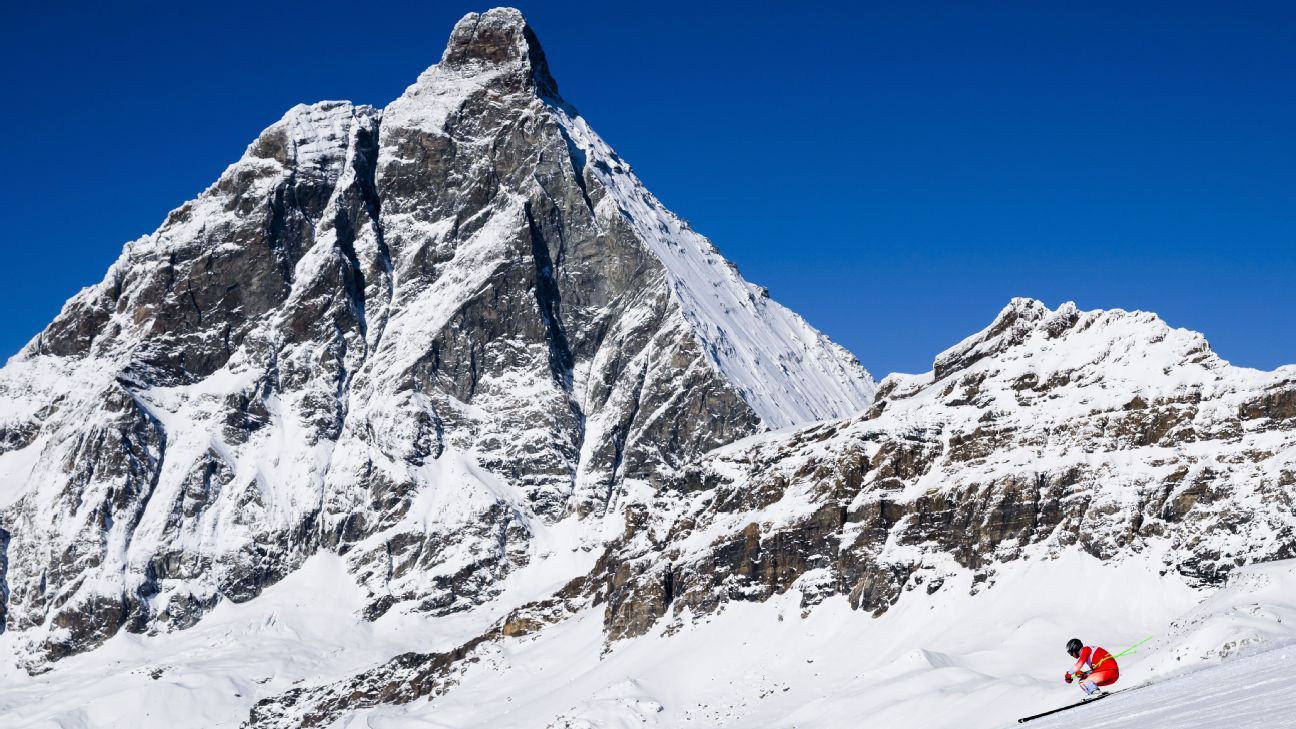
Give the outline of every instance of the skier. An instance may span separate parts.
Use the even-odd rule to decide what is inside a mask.
[[[1104,694],[1102,687],[1116,682],[1119,677],[1119,669],[1115,658],[1103,648],[1098,646],[1085,646],[1079,639],[1073,638],[1066,645],[1067,653],[1077,661],[1072,669],[1065,674],[1065,681],[1069,684],[1074,680],[1079,680],[1079,686],[1085,693],[1087,698],[1096,698]]]

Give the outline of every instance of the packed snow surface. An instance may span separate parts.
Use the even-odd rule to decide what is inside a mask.
[[[1296,621],[1296,560],[1243,569],[1230,585],[1203,602],[1198,592],[1135,561],[1110,566],[1078,552],[1055,559],[1026,559],[1004,567],[997,584],[972,596],[969,583],[920,596],[876,619],[850,609],[842,598],[831,600],[802,616],[795,590],[761,604],[742,603],[669,636],[658,633],[616,644],[605,655],[599,608],[538,633],[501,642],[486,650],[446,695],[404,706],[384,706],[342,717],[335,728],[619,729],[623,727],[767,727],[829,729],[864,726],[979,729],[1016,725],[1016,718],[1074,702],[1081,693],[1061,680],[1070,663],[1061,647],[1072,634],[1117,650],[1153,634],[1157,639],[1121,661],[1121,687],[1156,684],[1032,727],[1213,727],[1221,716],[1239,717],[1236,728],[1290,726],[1294,695],[1287,691]],[[444,650],[482,629],[489,617],[474,612],[446,620],[394,615],[369,624],[355,617],[361,595],[335,556],[322,555],[250,604],[224,604],[194,629],[155,637],[120,635],[99,651],[59,662],[50,673],[30,678],[11,664],[0,669],[0,725],[16,728],[238,727],[255,701],[286,689],[342,676],[405,650]],[[1249,649],[1266,653],[1221,665],[1220,653],[1203,654],[1194,647],[1203,634],[1258,636]],[[574,549],[560,527],[550,547]]]
[[[1292,673],[1296,666],[1296,649],[1286,648],[1238,660],[1227,664],[1108,697],[1096,704],[1083,706],[1030,722],[1030,729],[1184,729],[1188,727],[1226,727],[1230,729],[1273,729],[1296,726],[1296,691],[1291,690]]]

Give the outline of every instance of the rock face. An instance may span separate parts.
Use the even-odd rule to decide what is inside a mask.
[[[609,550],[597,597],[605,602],[609,637],[640,635],[661,619],[711,612],[730,600],[761,600],[797,585],[806,608],[832,594],[848,594],[852,606],[880,615],[915,588],[935,593],[955,573],[972,571],[974,584],[993,585],[997,565],[1019,558],[1034,544],[1055,552],[1076,546],[1105,561],[1153,553],[1163,565],[1203,585],[1220,582],[1235,566],[1296,556],[1296,420],[1280,404],[1296,393],[1296,367],[1268,373],[1236,368],[1219,359],[1197,333],[1172,329],[1151,314],[1116,311],[1081,312],[1069,303],[1052,312],[1035,300],[1015,299],[988,328],[937,357],[931,374],[888,377],[869,413],[853,419],[815,425],[789,436],[723,450],[688,469],[643,512],[643,521]]]
[[[375,618],[396,605],[437,615],[468,609],[497,595],[503,576],[530,559],[533,527],[567,518],[602,519],[630,489],[658,489],[701,453],[754,433],[857,412],[870,403],[875,384],[852,357],[739,276],[710,243],[661,206],[559,93],[534,34],[516,10],[467,15],[455,28],[442,59],[383,111],[338,101],[297,107],[260,135],[211,188],[171,213],[156,232],[128,245],[103,282],[84,291],[0,373],[0,583],[5,628],[25,636],[27,668],[95,647],[118,631],[160,631],[190,627],[221,600],[248,601],[320,549],[341,552],[374,597],[365,615]]]

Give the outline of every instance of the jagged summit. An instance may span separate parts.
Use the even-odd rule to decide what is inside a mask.
[[[808,326],[800,317],[768,298],[763,289],[746,282],[712,244],[663,206],[644,186],[626,163],[557,92],[537,40],[519,10],[497,8],[482,15],[467,15],[456,27],[442,63],[432,67],[383,111],[383,134],[393,148],[409,145],[409,152],[380,161],[379,176],[393,179],[426,175],[428,147],[439,150],[445,137],[467,146],[482,147],[497,141],[458,115],[502,105],[512,109],[519,123],[539,123],[528,143],[555,132],[565,147],[556,153],[572,181],[579,187],[588,213],[605,226],[624,228],[663,266],[670,293],[711,362],[735,384],[740,395],[769,427],[777,428],[833,416],[867,404],[876,385],[853,357]],[[520,156],[535,153],[535,149],[502,150]],[[446,125],[464,121],[454,132]]]
[[[1082,312],[1071,302],[1065,302],[1053,311],[1039,300],[1018,297],[1010,301],[989,326],[943,352],[934,359],[933,379],[940,380],[957,371],[969,368],[981,359],[999,354],[1035,338],[1042,342],[1080,334],[1094,327],[1114,337],[1129,339],[1142,337],[1165,352],[1167,357],[1215,366],[1221,363],[1200,333],[1170,327],[1154,313],[1116,309]],[[1124,353],[1112,345],[1096,350],[1112,357],[1118,357]],[[1129,341],[1126,349],[1136,349],[1133,341]],[[1103,335],[1091,333],[1089,338],[1097,338]]]
[[[533,82],[536,92],[545,96],[558,96],[558,87],[550,73],[545,55],[535,34],[520,11],[513,8],[496,8],[481,14],[469,13],[455,25],[439,65],[443,69],[465,74],[475,74],[498,71],[518,71],[522,80]]]
[[[965,403],[970,400],[989,406],[993,393],[1014,403],[1046,390],[1057,405],[1083,403],[1090,407],[1123,405],[1136,396],[1149,400],[1192,392],[1213,394],[1236,386],[1238,381],[1263,381],[1269,374],[1231,366],[1217,355],[1201,333],[1171,326],[1154,313],[1118,309],[1085,311],[1068,301],[1052,310],[1036,299],[1016,298],[1009,302],[988,326],[935,356],[932,370],[923,374],[891,374],[879,385],[875,413],[899,400],[919,396],[919,401]],[[1280,377],[1294,369],[1289,366],[1272,373]],[[1074,398],[1057,399],[1060,392],[1076,393]]]

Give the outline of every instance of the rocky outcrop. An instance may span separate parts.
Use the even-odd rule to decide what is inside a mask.
[[[739,276],[711,244],[662,207],[559,93],[535,35],[515,10],[469,15],[456,26],[442,59],[384,110],[335,101],[296,107],[259,136],[211,188],[170,214],[156,232],[128,245],[103,282],[74,296],[58,317],[0,372],[0,447],[19,468],[13,502],[0,505],[0,528],[9,534],[6,625],[19,634],[29,670],[101,643],[119,631],[158,631],[190,627],[220,601],[250,601],[322,548],[342,553],[373,597],[364,614],[373,619],[395,608],[447,615],[493,600],[505,575],[530,562],[537,525],[617,515],[625,491],[657,488],[705,451],[763,430],[849,414],[868,405],[874,384],[853,358]]]
[[[0,528],[0,633],[4,632],[7,624],[7,611],[9,595],[8,580],[8,549],[10,541],[10,534]]]
[[[1216,584],[1238,565],[1288,557],[1296,544],[1292,483],[1296,451],[1281,405],[1292,376],[1289,367],[1270,373],[1234,368],[1215,357],[1199,334],[1171,329],[1150,314],[1115,311],[1081,312],[1068,304],[1053,312],[1032,300],[1016,300],[985,330],[938,357],[932,374],[887,378],[871,411],[862,418],[813,426],[787,437],[722,451],[687,470],[646,509],[639,525],[610,548],[598,583],[611,639],[642,635],[658,622],[714,612],[730,600],[760,600],[797,588],[806,607],[834,594],[848,595],[851,605],[880,615],[915,588],[934,593],[955,573],[971,572],[976,589],[993,584],[997,564],[1077,547],[1103,560],[1115,560],[1146,551],[1159,554],[1164,566],[1202,585]]]

